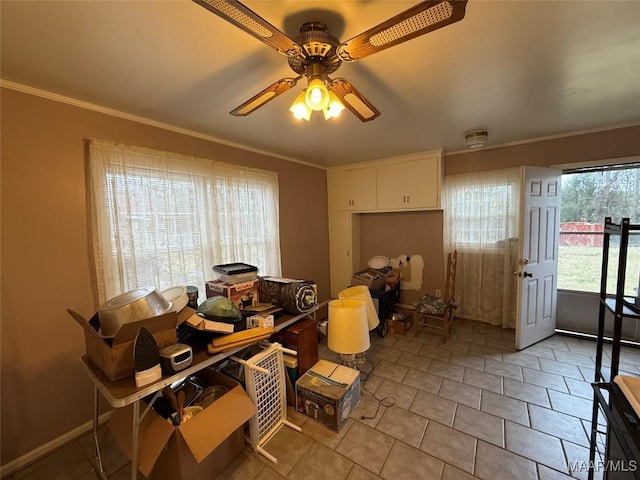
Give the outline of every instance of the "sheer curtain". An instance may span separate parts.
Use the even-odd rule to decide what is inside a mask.
[[[282,275],[279,241],[278,178],[276,173],[175,154],[122,145],[100,140],[90,140],[89,145],[89,180],[90,184],[92,237],[99,301],[102,302],[119,294],[139,287],[154,286],[160,290],[175,285],[196,285],[203,291],[205,281],[214,278],[212,266],[216,264],[242,262],[257,266],[261,275]]]
[[[459,251],[456,276],[456,300],[458,304],[456,316],[511,328],[515,327],[517,290],[517,282],[513,272],[517,267],[518,244],[520,184],[520,168],[514,168],[476,173],[446,176],[444,187],[444,216],[445,248]]]

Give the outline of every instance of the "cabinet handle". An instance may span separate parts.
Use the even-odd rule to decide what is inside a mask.
[[[406,196],[403,196],[403,203],[406,203]]]
[[[407,203],[410,203],[410,197],[411,196],[407,195]]]

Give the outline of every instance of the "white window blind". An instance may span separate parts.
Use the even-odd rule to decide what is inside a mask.
[[[278,183],[277,173],[175,154],[117,144],[100,140],[90,140],[89,145],[89,168],[92,205],[91,216],[97,283],[100,302],[138,287],[153,286],[161,290],[176,285],[196,285],[203,293],[205,281],[215,277],[211,267],[216,264],[241,262],[257,266],[261,275],[281,275],[279,238]]]

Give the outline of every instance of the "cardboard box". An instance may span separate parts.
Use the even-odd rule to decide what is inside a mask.
[[[384,290],[386,279],[389,273],[384,273],[380,271],[368,268],[354,273],[352,277],[351,284],[353,286],[360,285],[364,285],[373,290]]]
[[[114,337],[106,339],[100,335],[99,330],[100,326],[97,312],[88,321],[81,315],[71,310],[66,311],[84,328],[86,351],[88,359],[100,369],[110,380],[115,381],[122,379],[134,374],[134,356],[133,349],[136,336],[140,328],[144,327],[152,334],[160,349],[173,344],[177,343],[176,327],[194,313],[193,309],[186,307],[178,313],[172,312],[159,316],[126,324],[122,326]]]
[[[246,328],[248,329],[258,327],[274,327],[274,315],[263,315],[254,315],[246,317]]]
[[[413,315],[409,313],[404,320],[395,320],[389,319],[387,321],[386,319],[389,333],[397,334],[402,335],[406,334],[408,330],[412,327],[413,323]]]
[[[320,360],[315,364],[301,377],[296,381],[296,409],[299,413],[320,423],[336,431],[340,430],[360,401],[360,382],[359,371],[325,360]]]
[[[244,449],[244,425],[256,412],[255,406],[240,385],[229,377],[211,369],[203,369],[196,375],[210,385],[223,384],[230,390],[198,414],[179,426],[174,426],[152,409],[148,411],[141,421],[139,429],[138,470],[147,477],[153,472],[153,480],[192,480],[216,478]],[[131,442],[133,409],[131,405],[115,410],[110,417],[109,426],[115,440],[129,458],[132,458]],[[140,408],[141,413],[145,408],[144,404]]]
[[[222,296],[231,299],[240,310],[257,305],[259,301],[259,279],[250,281],[237,284],[230,284],[219,281],[207,281],[205,284],[207,298],[218,296]]]

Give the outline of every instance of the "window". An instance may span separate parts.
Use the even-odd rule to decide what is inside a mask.
[[[450,235],[449,243],[457,249],[486,250],[493,246],[502,247],[504,243],[516,237],[518,233],[518,211],[520,176],[520,170],[516,168],[459,175],[447,176],[445,184],[445,214],[448,220],[446,232]]]
[[[629,217],[632,223],[640,223],[640,164],[634,163],[599,167],[588,167],[563,171],[562,183],[560,237],[558,275],[558,289],[588,292],[600,292],[604,219],[609,216],[616,224],[624,217]],[[631,236],[629,243],[625,289],[626,295],[636,295],[640,263],[640,236]],[[609,265],[607,293],[615,292],[619,239],[612,235],[609,254]]]
[[[89,145],[94,255],[100,302],[137,287],[150,286],[162,289],[175,285],[196,285],[203,291],[205,281],[214,277],[211,267],[216,264],[242,262],[257,266],[262,275],[280,275],[280,262],[278,213],[278,179],[275,173],[173,154],[113,144],[108,142],[92,140]]]
[[[456,316],[508,327],[515,327],[517,284],[513,272],[517,265],[517,246],[520,187],[520,167],[467,174],[446,176],[443,199],[445,251],[458,250],[456,281],[456,301],[458,306]]]

